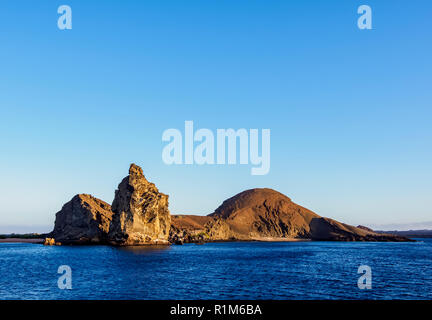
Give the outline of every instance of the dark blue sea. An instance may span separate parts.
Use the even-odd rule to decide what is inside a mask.
[[[0,299],[432,299],[432,239],[420,239],[415,243],[307,242],[251,242],[211,243],[203,245],[188,244],[183,246],[134,248],[116,248],[105,246],[82,247],[56,246],[50,247],[36,244],[0,243]],[[369,265],[372,271],[372,289],[359,289],[357,283],[360,276],[358,269],[360,265]],[[62,264],[70,266],[72,274],[71,280],[72,290],[58,288],[58,269]]]

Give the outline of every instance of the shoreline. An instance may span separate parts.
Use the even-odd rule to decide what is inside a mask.
[[[242,239],[223,240],[219,240],[205,241],[201,244],[208,243],[215,243],[238,242],[304,242],[313,241],[310,239],[284,238],[279,238],[268,237],[264,238]],[[44,244],[44,239],[40,238],[31,239],[15,238],[6,238],[4,239],[0,239],[0,243],[25,243]],[[102,243],[100,244],[68,244],[73,246],[96,245],[106,245],[111,246],[108,244]],[[154,246],[157,244],[145,244],[141,245],[118,246],[121,247]],[[170,244],[165,244],[166,246],[175,245],[177,244],[173,243],[168,243]],[[187,242],[184,244],[196,244],[196,242]]]
[[[318,240],[295,238],[280,238],[266,237],[264,238],[242,239],[216,240],[207,241],[199,242],[186,242],[183,244],[195,244],[218,243],[243,242],[321,242],[325,241],[334,242],[334,240]],[[41,238],[28,239],[18,238],[7,238],[3,239],[0,239],[0,243],[23,243],[40,244],[44,244],[45,239]],[[92,244],[67,244],[67,246],[113,246],[106,243]],[[136,247],[155,246],[159,246],[155,244],[144,244],[142,245],[116,246],[119,247]],[[179,245],[174,243],[162,245],[165,246],[174,246]],[[371,242],[369,241],[339,241],[342,242]],[[415,241],[411,237],[410,240]],[[392,242],[391,240],[387,242]]]
[[[3,239],[0,239],[0,243],[27,243],[42,244],[44,243],[44,239],[40,238],[31,239],[13,238],[7,238]]]

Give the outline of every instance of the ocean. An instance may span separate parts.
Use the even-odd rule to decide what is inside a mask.
[[[182,300],[209,299],[361,299],[432,299],[432,239],[419,239],[414,243],[317,242],[242,242],[208,243],[203,245],[187,244],[181,246],[157,247],[119,248],[105,246],[47,246],[23,243],[0,243],[0,299],[178,299]],[[369,266],[371,271],[371,289],[360,289],[357,283],[362,274],[357,271],[361,265]],[[65,274],[58,273],[60,265],[70,267],[70,289],[60,289],[58,283],[64,280]]]

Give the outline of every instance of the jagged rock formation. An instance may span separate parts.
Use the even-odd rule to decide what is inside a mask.
[[[324,218],[311,211],[292,202],[291,199],[280,193],[271,189],[252,189],[243,192],[227,200],[211,214],[207,217],[195,216],[173,216],[170,237],[172,242],[226,241],[233,240],[254,240],[269,241],[293,239],[325,240],[334,241],[409,241],[409,239],[393,235],[379,234],[372,231],[347,225],[328,218]]]
[[[115,193],[115,198],[112,204],[113,217],[109,232],[109,242],[116,245],[132,245],[155,244],[168,244],[168,238],[171,221],[170,214],[168,208],[168,196],[159,192],[155,185],[147,181],[142,170],[138,165],[132,164],[129,170],[129,175],[123,179]]]
[[[69,202],[64,205],[61,211],[57,212],[54,230],[45,239],[45,245],[72,244],[100,244],[127,245],[162,244],[168,244],[168,237],[170,226],[170,216],[168,208],[168,196],[159,192],[155,185],[147,181],[143,174],[142,169],[133,163],[129,170],[129,175],[123,179],[116,191],[112,206],[90,195],[84,194],[77,195]]]
[[[106,240],[112,216],[111,206],[105,202],[87,194],[80,194],[73,197],[72,200],[65,204],[62,208],[56,215],[55,225],[54,229],[47,238],[46,245],[61,244],[85,244],[100,243]]]

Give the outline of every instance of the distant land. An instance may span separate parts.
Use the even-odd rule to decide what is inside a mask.
[[[25,234],[17,234],[14,233],[10,234],[0,234],[0,243],[10,242],[14,242],[19,243],[17,242],[24,243],[43,243],[46,236],[46,234],[33,233]]]
[[[432,238],[432,230],[416,230],[400,231],[394,230],[396,231],[378,231],[376,232],[384,233],[393,234],[405,237],[412,238]]]
[[[411,222],[401,223],[379,224],[371,224],[371,227],[375,230],[380,230],[391,231],[396,230],[400,231],[421,230],[432,230],[432,221],[426,221],[422,222]]]

